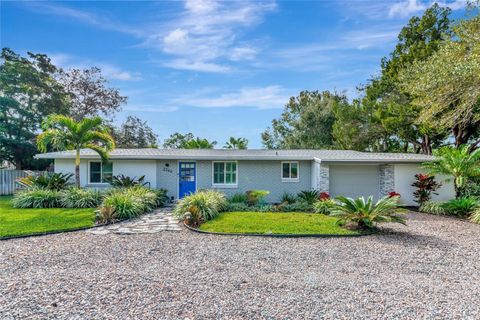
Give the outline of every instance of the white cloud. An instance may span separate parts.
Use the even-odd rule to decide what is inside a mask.
[[[147,104],[145,105],[129,105],[123,108],[126,111],[143,112],[164,113],[173,112],[178,110],[178,106],[164,106]]]
[[[252,107],[262,109],[282,108],[287,103],[289,98],[291,95],[286,94],[286,90],[281,87],[276,85],[264,87],[253,87],[243,88],[237,91],[223,93],[215,95],[211,93],[207,95],[203,93],[186,96],[172,100],[171,104],[204,108],[220,108],[243,107]]]
[[[178,69],[208,72],[225,72],[231,70],[229,61],[253,60],[258,50],[251,45],[245,44],[239,45],[239,32],[262,20],[265,13],[272,10],[276,7],[275,3],[269,2],[244,1],[240,2],[222,2],[210,0],[189,0],[184,2],[184,11],[177,17],[149,35],[145,41],[145,45],[154,47],[173,57],[172,61],[164,62],[167,66]]]
[[[141,73],[137,72],[131,72],[123,70],[117,66],[112,64],[99,61],[93,61],[89,59],[84,59],[75,57],[71,55],[63,53],[48,54],[53,64],[64,69],[69,69],[73,68],[82,69],[91,68],[89,67],[96,66],[102,70],[102,75],[106,78],[110,80],[131,81],[135,81],[142,80]]]
[[[139,29],[111,20],[104,15],[100,16],[86,11],[78,10],[52,3],[40,1],[27,1],[23,3],[30,9],[39,13],[58,16],[64,18],[71,19],[99,27],[103,29],[111,30],[137,36],[141,36],[143,32]]]
[[[405,1],[398,2],[392,5],[389,10],[388,15],[390,17],[409,17],[417,13],[425,10],[429,7],[434,3],[438,3],[440,6],[447,7],[447,6],[453,10],[457,10],[465,8],[466,4],[466,0],[442,1],[430,1],[426,2],[418,0],[403,0]]]

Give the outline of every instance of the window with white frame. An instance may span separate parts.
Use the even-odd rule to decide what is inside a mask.
[[[224,162],[213,162],[213,185],[237,185],[237,163],[234,161],[226,161]]]
[[[299,165],[298,161],[284,161],[286,162],[282,162],[282,180],[287,181],[298,181],[299,179]]]
[[[89,183],[110,183],[111,180],[113,175],[113,166],[112,162],[103,163],[100,161],[93,161],[89,162]]]

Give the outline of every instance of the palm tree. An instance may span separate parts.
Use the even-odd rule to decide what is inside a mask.
[[[398,214],[406,211],[398,207],[399,196],[391,197],[387,196],[379,200],[375,203],[373,201],[373,197],[371,196],[366,199],[362,197],[355,199],[340,196],[335,198],[338,202],[338,204],[334,205],[331,210],[331,216],[339,217],[341,222],[352,222],[357,224],[360,229],[373,229],[376,223],[387,222],[394,222],[404,224],[406,224],[406,219]]]
[[[245,138],[240,138],[230,137],[229,141],[227,142],[223,148],[228,149],[247,149],[248,145],[248,140]]]
[[[85,118],[77,123],[73,118],[62,115],[53,114],[49,116],[43,121],[42,126],[43,131],[37,138],[37,144],[40,151],[46,152],[48,146],[52,146],[56,150],[76,150],[75,167],[75,176],[76,186],[80,188],[80,149],[87,148],[94,150],[101,157],[102,161],[107,161],[108,157],[108,151],[112,150],[115,146],[114,140],[108,132],[109,130],[102,122],[104,121],[99,117],[89,118]]]
[[[467,145],[463,145],[458,148],[446,147],[441,148],[437,153],[437,159],[423,164],[423,167],[427,169],[432,174],[440,174],[449,175],[453,177],[454,186],[456,195],[456,199],[460,197],[460,191],[468,178],[476,177],[480,176],[480,148],[470,152],[470,147]],[[448,181],[451,179],[445,179]]]
[[[202,139],[197,137],[196,139],[193,139],[186,142],[182,145],[183,148],[188,149],[213,149],[214,147],[217,143],[218,142],[214,141],[211,142],[206,139]]]

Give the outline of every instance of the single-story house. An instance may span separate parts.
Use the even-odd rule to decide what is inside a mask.
[[[261,189],[271,191],[266,200],[270,202],[278,202],[284,192],[295,194],[303,190],[316,190],[329,192],[331,196],[341,195],[350,197],[373,196],[377,199],[393,191],[400,193],[402,202],[407,205],[415,205],[413,196],[414,188],[410,185],[415,181],[414,174],[424,172],[420,163],[434,159],[432,156],[402,153],[376,153],[339,150],[252,150],[199,149],[116,149],[110,152],[110,163],[102,164],[98,155],[90,149],[81,150],[80,183],[82,187],[108,187],[108,177],[121,174],[132,177],[144,175],[151,188],[167,188],[169,196],[176,199],[200,189],[216,189],[228,195],[253,189]],[[37,159],[54,159],[54,172],[74,172],[75,151],[64,151],[38,154]],[[443,183],[434,199],[445,200],[455,197],[452,183]],[[441,182],[446,177],[437,177]]]

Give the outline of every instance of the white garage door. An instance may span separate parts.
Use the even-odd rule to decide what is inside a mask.
[[[368,197],[368,196],[373,195],[374,199],[378,199],[379,189],[379,167],[376,165],[330,165],[330,193],[333,197],[342,195],[343,196],[355,198],[362,196]]]

